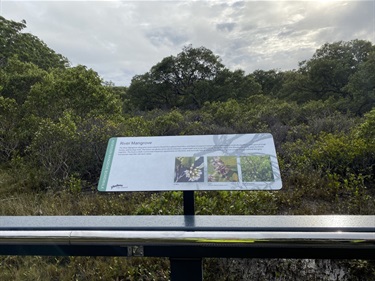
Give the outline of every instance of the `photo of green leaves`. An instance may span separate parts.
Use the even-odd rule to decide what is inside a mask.
[[[240,157],[241,168],[242,174],[242,178],[243,182],[269,182],[274,180],[270,156],[264,156],[254,155],[252,156],[246,156]]]

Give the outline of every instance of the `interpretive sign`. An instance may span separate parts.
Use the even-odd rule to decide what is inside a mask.
[[[156,191],[181,190],[276,190],[282,187],[279,167],[273,138],[271,134],[266,133],[262,134],[242,134],[187,136],[132,137],[122,137],[109,139],[98,188],[99,191]]]

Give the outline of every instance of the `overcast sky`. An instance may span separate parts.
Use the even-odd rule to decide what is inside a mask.
[[[286,70],[298,68],[298,62],[310,58],[316,50],[326,42],[347,41],[358,39],[368,40],[375,44],[375,0],[367,1],[240,1],[199,0],[194,1],[21,1],[0,0],[0,14],[7,19],[18,21],[26,20],[27,24],[26,32],[36,35],[55,51],[67,57],[72,65],[82,64],[97,71],[105,81],[111,81],[118,86],[128,86],[134,75],[143,74],[165,57],[178,54],[184,46],[191,44],[195,47],[204,46],[220,56],[224,65],[232,70],[242,69],[249,73],[257,69],[267,70],[274,69]]]

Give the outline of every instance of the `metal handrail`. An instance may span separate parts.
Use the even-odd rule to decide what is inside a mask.
[[[244,232],[224,231],[96,231],[92,230],[88,231],[24,231],[0,231],[0,244],[32,244],[45,245],[49,244],[62,245],[108,245],[117,246],[133,244],[142,245],[164,245],[219,244],[235,244],[245,246],[248,244],[270,244],[274,243],[285,244],[304,244],[309,243],[313,245],[321,244],[324,245],[342,245],[346,244],[354,247],[361,246],[375,247],[375,232],[343,232],[339,231],[325,232],[301,232],[259,231]]]
[[[44,255],[131,256],[137,255],[153,257],[188,258],[217,257],[278,258],[350,258],[375,259],[375,216],[359,216],[330,215],[326,216],[48,216],[44,217],[22,216],[0,216],[0,255]]]

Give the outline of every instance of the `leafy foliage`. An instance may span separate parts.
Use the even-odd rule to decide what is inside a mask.
[[[61,68],[67,66],[68,60],[61,55],[57,54],[42,41],[37,37],[28,33],[22,33],[22,30],[26,28],[26,21],[18,22],[7,20],[4,17],[0,16],[0,67],[6,65],[9,58],[17,56],[20,61],[32,63],[45,70],[56,67]]]
[[[349,105],[349,109],[359,115],[370,110],[374,107],[375,103],[375,76],[374,72],[375,66],[375,51],[372,51],[368,56],[366,60],[358,66],[358,70],[351,76],[348,83],[344,88],[350,93],[352,101]]]
[[[16,57],[10,57],[5,67],[0,68],[0,83],[1,87],[0,92],[2,96],[15,99],[18,104],[23,104],[25,101],[33,85],[41,81],[47,73],[36,65],[32,63],[28,62],[22,62]]]
[[[254,156],[241,157],[241,164],[243,180],[247,182],[268,181],[273,181],[273,177],[272,168],[269,156],[258,156],[256,155]]]
[[[13,99],[0,96],[0,160],[5,161],[9,161],[16,152],[19,145],[18,134],[18,129],[17,124],[19,114],[18,113],[18,107],[16,101]]]
[[[250,76],[246,76],[242,70],[232,72],[225,68],[221,62],[220,58],[204,47],[194,48],[191,45],[184,48],[176,57],[172,56],[164,58],[161,62],[152,67],[150,71],[142,75],[138,75],[134,77],[128,91],[131,103],[143,110],[148,110],[157,108],[168,109],[175,107],[179,107],[187,109],[196,109],[202,107],[205,101],[226,100],[231,97],[240,99],[260,91],[260,85]]]
[[[72,110],[75,115],[82,117],[97,116],[101,115],[112,116],[121,113],[121,105],[117,98],[106,86],[102,85],[101,79],[96,72],[83,66],[76,67],[62,70],[58,69],[53,70],[49,74],[45,76],[43,80],[33,86],[25,103],[25,107],[28,113],[44,118],[50,118],[55,119],[61,116],[65,110]]]

